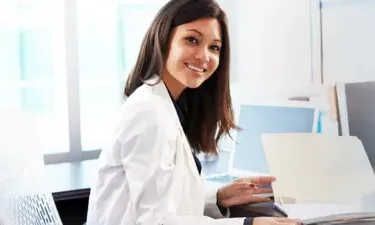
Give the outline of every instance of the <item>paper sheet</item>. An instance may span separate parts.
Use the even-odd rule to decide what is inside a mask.
[[[269,134],[263,136],[263,145],[267,161],[271,175],[276,176],[277,180],[273,185],[275,198],[282,196],[305,201],[311,201],[323,203],[340,204],[357,204],[372,205],[375,201],[375,177],[367,155],[360,140],[355,137],[348,137],[328,136],[320,134]]]

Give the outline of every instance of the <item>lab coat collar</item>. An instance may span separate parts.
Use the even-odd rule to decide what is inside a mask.
[[[172,101],[167,88],[164,82],[158,75],[154,75],[153,77],[145,81],[146,84],[151,85],[152,88],[155,94],[159,96],[163,99],[163,101],[174,121],[178,126],[182,128],[180,123],[178,115],[175,109],[175,107]]]
[[[186,153],[188,160],[189,167],[194,176],[200,179],[201,179],[201,176],[200,176],[196,165],[193,156],[192,150],[185,134],[181,125],[177,112],[170,96],[167,88],[163,80],[162,81],[158,75],[155,75],[144,83],[151,85],[153,86],[151,86],[154,91],[154,93],[162,98],[166,108],[167,108],[175,123],[178,128],[179,132],[179,137],[182,142],[184,150]]]

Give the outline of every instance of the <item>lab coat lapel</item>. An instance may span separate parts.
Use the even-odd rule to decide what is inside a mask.
[[[153,86],[153,88],[157,95],[161,96],[162,97],[170,115],[173,118],[174,122],[178,128],[180,140],[182,141],[182,145],[184,150],[186,153],[188,163],[191,173],[192,171],[193,176],[197,178],[201,181],[202,181],[202,179],[198,172],[197,167],[194,160],[192,150],[179,120],[179,118],[174,105],[171,99],[166,86],[165,85],[163,81],[160,81],[160,82]],[[155,84],[158,80],[159,78],[160,77],[156,76],[149,80],[151,84]]]

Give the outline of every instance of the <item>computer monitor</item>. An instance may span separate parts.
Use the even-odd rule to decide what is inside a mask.
[[[361,140],[366,151],[373,168],[375,168],[375,102],[374,98],[375,94],[375,81],[370,82],[352,83],[340,83],[336,84],[336,88],[338,119],[339,135],[344,136],[356,136]]]
[[[238,170],[253,171],[261,173],[269,173],[268,167],[266,161],[264,152],[262,146],[262,135],[268,133],[309,133],[316,132],[317,128],[317,123],[319,110],[315,108],[304,106],[270,105],[263,105],[241,104],[238,122],[242,130],[238,133],[237,131],[235,149],[232,158],[232,168]]]
[[[205,177],[207,182],[217,187],[228,184],[241,177],[265,175],[269,175],[269,171],[262,145],[262,135],[268,133],[312,133],[317,132],[317,126],[319,118],[319,110],[311,106],[310,102],[296,102],[280,100],[255,99],[239,99],[233,103],[236,123],[243,129],[238,132],[230,132],[234,142],[227,138],[220,145],[222,151],[217,162],[217,172]]]

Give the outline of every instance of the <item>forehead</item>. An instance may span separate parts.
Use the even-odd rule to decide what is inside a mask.
[[[218,20],[214,18],[205,18],[186,23],[181,25],[177,27],[176,32],[183,33],[195,30],[201,33],[205,36],[209,37],[213,39],[221,39],[221,26]]]

